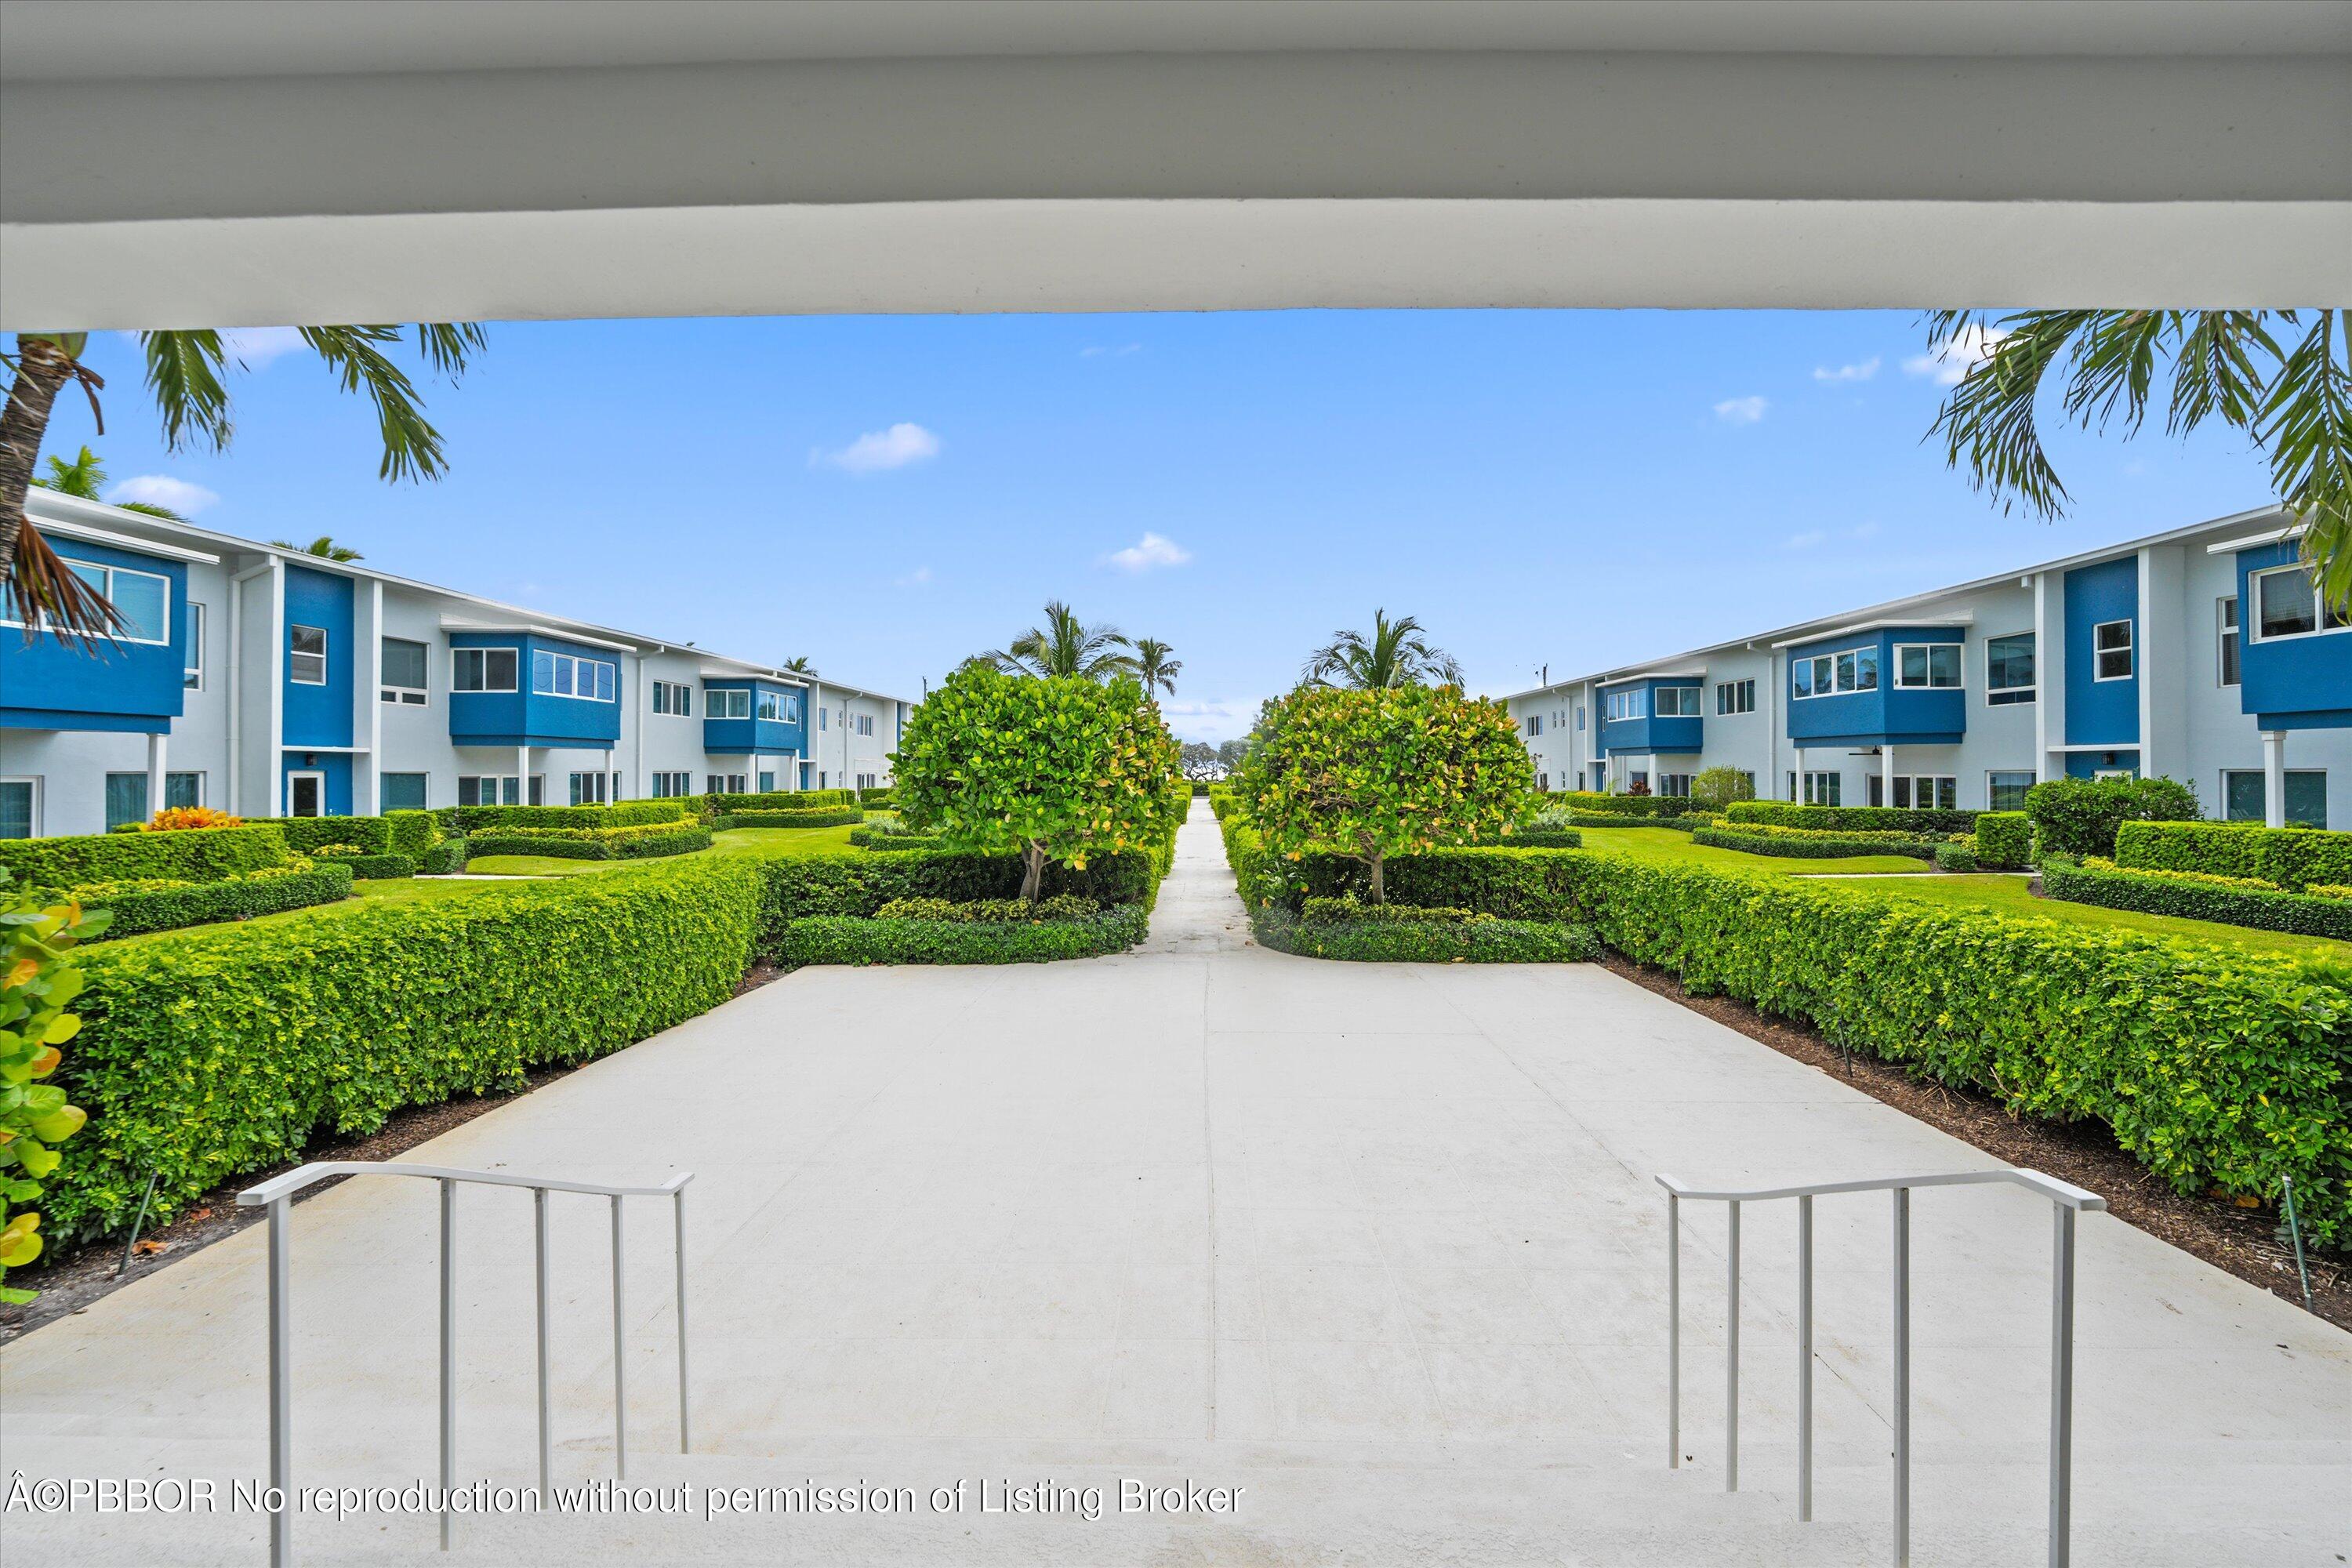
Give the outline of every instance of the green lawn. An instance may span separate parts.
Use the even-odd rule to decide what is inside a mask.
[[[1651,860],[1687,862],[1783,874],[1825,873],[1863,873],[1920,874],[1933,869],[1927,862],[1906,856],[1802,858],[1762,856],[1693,843],[1690,834],[1668,828],[1580,827],[1585,847]]]
[[[1905,882],[1871,884],[1887,892],[1939,902],[1983,908],[2005,912],[2205,941],[2252,952],[2272,952],[2344,963],[2352,962],[2352,944],[2330,940],[2095,906],[2036,897],[2023,877],[1951,875]]]

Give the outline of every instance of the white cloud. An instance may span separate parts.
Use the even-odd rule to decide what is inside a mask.
[[[1137,544],[1111,553],[1105,558],[1106,563],[1131,573],[1139,573],[1154,568],[1181,565],[1192,559],[1191,552],[1162,535],[1147,531]]]
[[[1816,381],[1833,383],[1847,383],[1871,380],[1880,368],[1882,362],[1879,357],[1874,356],[1866,360],[1837,367],[1817,366],[1811,374]]]
[[[190,518],[218,503],[220,496],[203,486],[162,475],[142,475],[123,479],[110,487],[106,499],[114,502],[131,501],[163,507]]]
[[[900,422],[883,430],[865,433],[838,451],[812,450],[810,466],[830,466],[858,474],[893,469],[935,458],[941,447],[936,434],[915,423]]]
[[[1983,359],[2009,334],[1998,330],[1970,324],[1950,338],[1931,347],[1927,353],[1904,360],[1903,370],[1909,375],[1933,378],[1939,385],[1957,385],[1975,363]]]
[[[1881,524],[1874,519],[1863,522],[1849,530],[1847,535],[1851,539],[1858,541],[1866,540],[1876,535],[1881,530]]]
[[[1769,405],[1768,399],[1760,395],[1748,395],[1717,402],[1713,406],[1713,411],[1718,418],[1734,425],[1754,424],[1763,418]]]
[[[1080,357],[1124,357],[1142,352],[1143,346],[1139,342],[1115,345],[1089,345],[1080,350]]]
[[[1790,536],[1784,542],[1783,548],[1790,550],[1807,550],[1815,548],[1826,542],[1828,535],[1824,530],[1809,530]]]
[[[248,371],[258,371],[278,358],[300,350],[306,346],[297,329],[290,326],[222,330],[220,335],[225,353],[230,361],[242,363]]]
[[[909,573],[894,579],[894,585],[901,587],[919,586],[929,584],[932,580],[932,570],[927,565],[920,565]]]

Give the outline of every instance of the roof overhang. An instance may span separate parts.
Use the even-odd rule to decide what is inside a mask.
[[[641,651],[638,644],[604,639],[552,625],[532,622],[482,622],[444,615],[440,619],[440,628],[448,632],[515,634],[537,636],[576,644],[630,653]]]
[[[218,564],[219,555],[136,536],[97,525],[82,514],[121,515],[119,509],[35,488],[28,492],[26,510],[42,534],[76,538],[136,552],[194,563]]]
[[[1929,617],[1888,617],[1859,622],[1808,633],[1800,637],[1769,644],[1773,650],[1866,632],[1891,629],[1948,629],[1973,626],[1975,617],[1972,613],[1955,616]]]
[[[2231,553],[2297,538],[2307,532],[2307,524],[2298,523],[2263,532],[2213,543],[2207,547],[2207,553],[2214,555]]]

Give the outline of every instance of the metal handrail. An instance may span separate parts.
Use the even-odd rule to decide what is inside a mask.
[[[672,1199],[676,1251],[680,1453],[689,1451],[688,1360],[683,1201],[692,1173],[680,1173],[656,1185],[600,1184],[402,1163],[322,1162],[305,1164],[237,1194],[239,1206],[267,1208],[268,1233],[271,1524],[271,1568],[293,1568],[293,1499],[290,1444],[290,1204],[295,1194],[323,1181],[355,1175],[404,1176],[436,1181],[440,1189],[440,1342],[439,1346],[440,1549],[447,1551],[451,1542],[451,1514],[446,1502],[455,1484],[455,1196],[459,1184],[525,1188],[534,1194],[539,1495],[543,1506],[551,1481],[548,1194],[561,1192],[606,1197],[610,1201],[613,1263],[616,1475],[625,1479],[625,1314],[623,1260],[623,1200],[636,1195]]]
[[[1669,1464],[1680,1468],[1680,1280],[1679,1205],[1682,1200],[1724,1202],[1727,1207],[1727,1283],[1726,1490],[1738,1490],[1740,1247],[1741,1205],[1793,1197],[1798,1203],[1798,1513],[1801,1522],[1811,1520],[1812,1445],[1812,1203],[1815,1196],[1885,1191],[1893,1196],[1894,1435],[1895,1460],[1893,1510],[1894,1562],[1900,1568],[1909,1564],[1909,1194],[1913,1188],[1999,1184],[2021,1186],[2049,1200],[2053,1212],[2048,1562],[2052,1568],[2066,1568],[2070,1555],[2075,1242],[2077,1215],[2107,1207],[2103,1197],[2032,1170],[2002,1169],[1737,1190],[1698,1190],[1665,1173],[1655,1178],[1667,1195],[1669,1242]]]

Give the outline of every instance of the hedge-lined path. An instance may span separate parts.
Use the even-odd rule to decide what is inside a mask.
[[[454,1561],[488,1563],[717,1563],[1796,1564],[1886,1559],[1886,1204],[1820,1204],[1817,1523],[1793,1522],[1792,1214],[1759,1206],[1746,1224],[1744,1488],[1721,1491],[1721,1215],[1693,1214],[1685,1247],[1685,1470],[1664,1468],[1664,1218],[1654,1172],[1733,1184],[1984,1165],[1985,1156],[1818,1072],[1599,968],[1328,964],[1248,947],[1206,812],[1184,828],[1150,952],[1048,966],[803,970],[443,1135],[412,1160],[633,1180],[689,1166],[698,1455],[676,1457],[667,1225],[653,1207],[632,1212],[628,1342],[633,1481],[912,1487],[915,1516],[462,1520]],[[2352,1338],[2105,1215],[2082,1226],[2075,1548],[2081,1563],[2332,1563],[2352,1474]],[[264,1471],[263,1234],[247,1231],[0,1350],[0,1475],[257,1477]],[[1914,1203],[1914,1560],[1924,1567],[2041,1560],[2048,1211],[2007,1189],[1924,1193]],[[310,1482],[405,1483],[434,1472],[434,1194],[423,1184],[344,1184],[296,1211],[296,1456]],[[461,1207],[460,1475],[525,1485],[532,1470],[529,1202],[487,1193]],[[607,1219],[600,1203],[554,1202],[556,1474],[566,1484],[611,1474]],[[47,1517],[0,1515],[11,1561],[248,1564],[263,1560],[259,1518]],[[1121,1478],[1244,1488],[1239,1516],[1013,1514],[928,1512],[929,1488],[1045,1481],[1115,1491]],[[430,1518],[301,1521],[306,1563],[438,1562]]]

